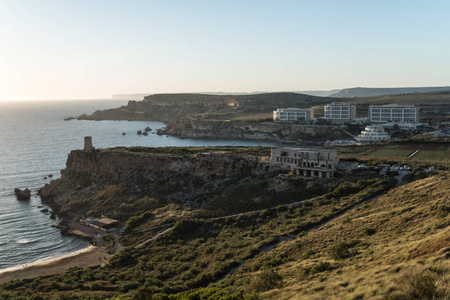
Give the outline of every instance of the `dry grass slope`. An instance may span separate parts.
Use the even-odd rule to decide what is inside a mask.
[[[278,270],[285,280],[285,286],[262,294],[264,299],[429,299],[450,299],[450,181],[448,177],[441,174],[404,185],[369,203],[365,204],[330,222],[324,226],[286,244],[258,259],[265,260],[282,253],[296,259],[282,265]],[[338,258],[334,254],[337,247],[342,253],[342,258]]]

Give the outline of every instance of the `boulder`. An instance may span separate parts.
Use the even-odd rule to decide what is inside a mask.
[[[146,126],[145,131],[151,131],[153,130],[149,127],[147,127]]]
[[[31,191],[27,188],[23,190],[19,189],[20,188],[16,188],[15,187],[14,192],[18,200],[29,200],[31,196]]]
[[[148,132],[146,131],[142,133],[144,134],[142,135],[147,136],[148,134]]]
[[[126,135],[125,131],[124,133],[123,131],[122,135]]]
[[[140,131],[139,129],[137,132],[138,135],[141,135],[142,133],[141,129]]]

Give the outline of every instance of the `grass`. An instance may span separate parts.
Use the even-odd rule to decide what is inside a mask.
[[[439,216],[436,208],[447,202],[450,194],[450,179],[441,175],[437,175],[416,181],[393,191],[334,220],[324,226],[280,247],[261,259],[267,260],[281,252],[290,256],[292,261],[285,263],[279,270],[286,283],[285,287],[262,294],[264,299],[290,299],[291,297],[317,299],[401,299],[422,298],[448,299],[450,278],[450,238],[449,215]],[[335,270],[328,270],[308,277],[298,275],[325,260],[335,266]],[[337,248],[336,245],[348,244],[353,241],[357,245],[353,248],[354,254],[336,258],[329,250]],[[366,228],[377,228],[368,236]],[[305,255],[312,248],[315,254],[311,256]],[[240,276],[250,276],[244,273]]]
[[[363,162],[374,163],[389,163],[406,164],[419,167],[422,166],[443,166],[444,163],[447,157],[450,157],[450,147],[446,145],[437,145],[433,147],[425,145],[411,143],[407,146],[400,144],[368,145],[364,146],[356,146],[342,147],[338,148],[338,154],[341,159],[356,159]],[[419,150],[418,154],[411,158],[407,157],[415,150]]]
[[[172,155],[184,155],[193,156],[204,153],[208,152],[220,154],[231,154],[249,156],[270,156],[270,147],[256,146],[252,147],[232,146],[218,146],[206,147],[202,146],[200,147],[126,147],[119,147],[105,150],[107,151],[122,152],[128,152],[144,154]]]

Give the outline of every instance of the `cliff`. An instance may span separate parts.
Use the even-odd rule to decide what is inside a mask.
[[[233,95],[184,94],[160,94],[150,95],[146,97],[141,101],[131,101],[125,106],[113,109],[95,111],[92,115],[81,115],[77,119],[90,120],[143,120],[160,121],[164,122],[177,120],[189,115],[210,114],[227,114],[230,119],[236,116],[244,116],[264,113],[270,115],[275,108],[280,107],[309,107],[332,102],[333,98],[323,97],[319,97],[294,93],[267,93],[263,94]]]
[[[201,118],[187,117],[180,121],[169,122],[164,129],[157,133],[176,136],[182,138],[228,139],[265,140],[281,141],[302,142],[323,142],[327,140],[344,139],[352,138],[340,128],[335,126],[318,126],[294,124],[280,124],[269,122],[260,122],[216,120]]]
[[[211,209],[215,213],[220,210],[225,211],[244,211],[249,208],[269,206],[279,201],[268,197],[257,202],[247,201],[261,192],[257,189],[251,190],[256,186],[263,186],[269,190],[275,189],[279,182],[273,179],[281,171],[276,167],[258,161],[257,157],[223,152],[190,155],[158,154],[150,153],[152,148],[117,148],[90,152],[78,150],[70,152],[66,165],[66,169],[61,172],[61,178],[53,181],[41,189],[40,194],[43,201],[51,206],[59,215],[69,219],[75,219],[83,216],[104,214],[125,221],[131,216],[136,215],[137,211],[142,212],[171,204],[179,205],[184,208],[197,209]],[[222,200],[231,194],[239,194],[227,203]],[[244,187],[250,191],[244,195],[240,194]],[[236,205],[230,206],[231,201],[236,201]]]

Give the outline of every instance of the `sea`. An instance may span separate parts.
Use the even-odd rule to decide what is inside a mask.
[[[0,273],[32,264],[45,262],[75,253],[88,247],[88,243],[75,237],[62,236],[55,226],[59,219],[50,219],[49,212],[40,212],[51,207],[44,206],[35,191],[51,181],[60,177],[60,171],[65,168],[67,157],[71,150],[82,149],[85,136],[92,136],[93,144],[95,148],[108,148],[122,146],[141,146],[152,147],[175,146],[212,146],[216,145],[251,146],[275,146],[271,142],[263,141],[212,140],[194,139],[180,139],[175,137],[153,134],[145,135],[137,135],[137,131],[150,127],[153,132],[165,125],[161,122],[133,121],[111,121],[63,120],[68,117],[78,116],[84,113],[90,114],[96,110],[120,107],[128,102],[121,100],[90,100],[13,101],[0,101]],[[18,201],[13,193],[15,188],[23,189],[28,188],[33,192],[30,201]]]

